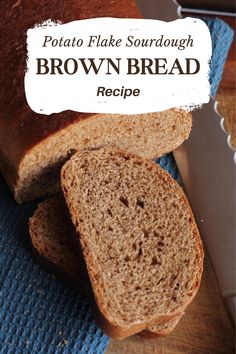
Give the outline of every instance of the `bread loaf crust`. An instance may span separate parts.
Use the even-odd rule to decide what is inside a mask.
[[[26,0],[22,1],[8,0],[1,4],[2,13],[4,16],[0,24],[0,83],[2,88],[0,94],[0,169],[12,188],[17,183],[19,166],[26,153],[36,145],[48,137],[74,123],[93,116],[93,113],[81,113],[70,111],[63,112],[58,114],[53,114],[49,116],[37,114],[31,110],[27,103],[24,90],[24,75],[26,67],[26,57],[27,53],[26,42],[26,32],[30,28],[49,19],[66,23],[74,20],[99,17],[115,17],[142,18],[141,14],[134,0],[107,1],[101,0],[72,0],[62,1],[40,0]]]
[[[0,169],[12,191],[18,203],[54,194],[59,191],[59,171],[62,165],[75,150],[115,144],[120,148],[147,158],[156,158],[177,148],[189,135],[192,123],[191,114],[181,111],[170,110],[158,113],[131,116],[119,115],[106,115],[68,111],[48,116],[34,113],[30,108],[27,103],[24,91],[24,75],[26,64],[26,31],[35,25],[49,19],[66,23],[74,20],[98,17],[115,17],[142,18],[134,0],[123,0],[119,1],[107,0],[70,0],[66,1],[32,0],[17,1],[10,0],[3,2],[2,9],[5,18],[0,25],[0,82],[3,89],[0,93]]]

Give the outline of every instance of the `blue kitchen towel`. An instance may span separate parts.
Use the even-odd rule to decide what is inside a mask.
[[[72,354],[89,353],[93,354],[105,353],[109,340],[96,326],[93,321],[88,303],[73,287],[61,282],[43,270],[34,260],[31,255],[30,245],[27,228],[28,219],[36,207],[36,203],[30,203],[23,205],[17,205],[2,178],[0,176],[0,353],[16,354],[65,353]],[[212,94],[215,94],[222,74],[224,62],[232,39],[232,33],[227,25],[219,20],[206,20],[211,31],[213,43],[212,72],[211,71]],[[158,160],[162,167],[166,169],[178,180],[179,174],[173,158],[170,154]]]
[[[231,45],[233,41],[234,33],[230,26],[228,26],[225,22],[220,19],[202,18],[207,25],[210,31],[212,40],[212,50],[211,67],[210,76],[209,80],[211,84],[211,94],[213,97],[216,96],[217,90],[219,86],[223,72],[225,62]]]
[[[108,337],[103,334],[93,322],[89,305],[76,289],[59,281],[42,269],[34,260],[31,255],[27,227],[28,219],[37,205],[34,202],[23,205],[17,205],[2,178],[0,177],[0,293],[0,353],[30,353],[92,353],[104,353],[108,343]]]

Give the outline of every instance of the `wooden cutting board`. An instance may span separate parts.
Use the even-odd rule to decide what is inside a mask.
[[[205,266],[200,289],[192,304],[188,307],[185,314],[174,331],[167,336],[160,337],[155,339],[146,339],[136,335],[122,341],[112,340],[106,353],[109,354],[121,354],[125,353],[130,354],[183,354],[208,354],[212,353],[229,354],[234,353],[234,330],[222,300],[218,286],[215,274],[212,268],[208,255],[205,256]]]

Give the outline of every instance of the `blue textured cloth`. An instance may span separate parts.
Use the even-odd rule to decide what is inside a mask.
[[[93,321],[88,303],[77,291],[68,285],[57,280],[50,274],[46,272],[32,259],[27,228],[28,219],[36,206],[35,202],[23,205],[17,205],[2,178],[0,178],[0,288],[0,352],[12,354],[21,353],[91,353],[104,353],[108,343],[108,338],[97,327]]]
[[[202,18],[207,25],[210,31],[212,40],[212,50],[211,67],[210,76],[211,90],[211,94],[213,97],[216,95],[221,79],[223,72],[225,60],[226,60],[230,46],[233,40],[234,34],[233,30],[223,21],[219,19]]]
[[[36,207],[35,202],[21,206],[15,203],[4,181],[0,177],[0,353],[18,354],[61,353],[85,353],[98,354],[104,352],[108,344],[108,339],[94,324],[88,304],[75,289],[59,281],[39,267],[31,256],[27,226],[28,219]],[[211,74],[212,94],[215,94],[222,74],[224,62],[232,39],[232,33],[228,26],[218,20],[206,20],[211,31],[213,43],[213,55],[211,64],[212,70]],[[174,178],[179,179],[179,174],[173,158],[170,154],[157,160]]]

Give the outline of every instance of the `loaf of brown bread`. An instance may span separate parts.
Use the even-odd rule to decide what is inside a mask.
[[[64,204],[60,196],[54,196],[40,203],[37,208],[34,214],[29,221],[29,230],[33,247],[39,257],[41,262],[53,271],[56,275],[65,277],[69,279],[81,289],[86,291],[86,285],[84,284],[81,266],[81,261],[78,252],[75,250],[73,238],[69,231],[70,227],[64,211]],[[172,331],[180,320],[180,316],[175,319],[151,326],[146,330],[142,332],[142,335],[149,338],[168,334]]]
[[[115,144],[120,148],[137,154],[144,157],[155,158],[176,148],[188,137],[191,129],[191,114],[180,110],[169,110],[164,112],[138,115],[129,115],[87,114],[68,111],[58,114],[53,114],[49,116],[36,114],[29,107],[26,101],[24,90],[24,77],[27,51],[26,46],[26,35],[27,29],[48,19],[59,20],[64,23],[79,19],[99,17],[119,17],[142,18],[134,0],[122,0],[118,1],[106,0],[72,0],[62,1],[40,0],[27,0],[21,1],[9,0],[2,2],[1,7],[4,18],[0,25],[0,82],[1,86],[0,99],[0,170],[14,194],[16,201],[21,202],[51,194],[57,191],[59,186],[59,172],[62,165],[75,150],[83,148],[91,148],[109,144]]]
[[[100,314],[99,323],[105,332],[112,337],[121,339],[138,332],[154,324],[164,322],[180,316],[191,301],[199,288],[203,265],[203,250],[198,230],[188,202],[180,186],[162,169],[156,164],[150,161],[116,149],[110,147],[76,153],[63,167],[61,173],[61,184],[66,203],[75,229],[77,238],[81,246],[95,300]]]

